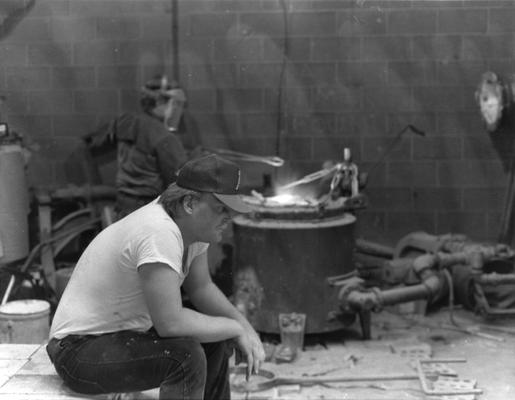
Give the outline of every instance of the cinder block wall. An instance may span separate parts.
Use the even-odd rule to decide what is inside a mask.
[[[341,160],[343,147],[349,147],[361,171],[370,171],[367,192],[371,201],[368,209],[359,213],[359,234],[366,238],[392,244],[406,234],[418,229],[437,234],[460,232],[479,240],[497,240],[507,178],[506,165],[514,157],[512,130],[489,136],[484,129],[473,94],[483,72],[490,69],[505,77],[515,72],[515,1],[505,1],[233,0],[178,0],[177,49],[173,50],[173,1],[156,0],[40,0],[34,1],[0,1],[3,19],[0,34],[0,58],[1,118],[39,147],[28,164],[31,185],[66,185],[69,160],[81,136],[119,112],[138,108],[138,89],[146,79],[159,71],[178,76],[188,95],[187,134],[201,139],[204,145],[264,155],[279,155],[288,161],[279,171],[260,164],[245,163],[249,185],[260,185],[263,173],[271,173],[277,181],[296,178],[319,169],[325,159]],[[427,134],[424,138],[407,132],[395,141],[406,124],[412,124]]]

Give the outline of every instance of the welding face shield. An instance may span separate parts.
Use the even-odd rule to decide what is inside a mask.
[[[184,92],[182,88],[176,88],[168,91],[167,94],[169,96],[166,101],[163,114],[164,116],[164,123],[168,130],[174,132],[178,131],[178,127],[183,114],[186,101],[186,97]]]
[[[186,103],[186,98],[184,90],[178,86],[176,82],[169,83],[166,75],[159,75],[147,82],[141,89],[142,98],[141,103],[144,111],[157,117],[162,120],[169,131],[176,132],[178,128]]]

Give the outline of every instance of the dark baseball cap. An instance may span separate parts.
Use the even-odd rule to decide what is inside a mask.
[[[246,213],[253,210],[245,203],[239,190],[240,185],[241,173],[240,168],[234,163],[215,154],[210,154],[189,161],[184,164],[177,174],[176,184],[183,188],[203,192],[211,193],[219,200],[230,208],[240,213]]]

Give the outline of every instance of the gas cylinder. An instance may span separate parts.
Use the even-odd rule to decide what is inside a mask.
[[[25,170],[25,163],[21,146],[14,144],[9,144],[5,145],[0,145],[0,265],[21,259],[27,256],[29,248],[28,227],[29,198]]]

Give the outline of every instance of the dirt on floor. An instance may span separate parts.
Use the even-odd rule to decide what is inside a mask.
[[[234,399],[357,399],[384,400],[388,399],[503,400],[515,399],[515,317],[488,321],[468,311],[443,309],[430,315],[400,314],[394,309],[372,315],[372,340],[363,341],[357,328],[351,327],[347,330],[313,338],[306,337],[304,350],[290,363],[267,362],[263,367],[264,372],[246,382],[236,366],[231,377]],[[279,344],[271,342],[266,347],[278,349]],[[316,380],[327,379],[327,382],[312,382]]]

